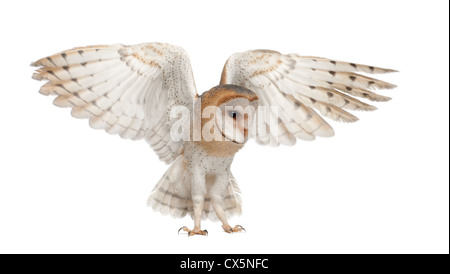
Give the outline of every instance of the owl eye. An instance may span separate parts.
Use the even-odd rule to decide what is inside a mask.
[[[229,117],[230,117],[234,119],[236,119],[237,115],[238,117],[238,112],[234,110],[232,110],[228,112]]]

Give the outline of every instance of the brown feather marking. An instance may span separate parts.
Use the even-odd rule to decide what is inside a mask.
[[[271,66],[272,67],[262,70],[256,71],[249,77],[254,77],[258,75],[265,74],[269,73],[275,70],[281,65],[282,61],[280,59],[278,60],[277,60],[276,64]]]
[[[52,59],[51,57],[47,57],[46,59],[54,66],[56,67],[56,65]]]
[[[151,44],[149,44],[145,47],[148,49],[149,49],[155,53],[160,56],[163,56],[164,54],[163,52],[156,48]]]
[[[159,67],[157,68],[161,69],[161,67],[156,61],[152,60],[147,60],[142,57],[142,56],[137,53],[133,53],[132,56],[137,59],[141,62],[149,65],[155,67]]]

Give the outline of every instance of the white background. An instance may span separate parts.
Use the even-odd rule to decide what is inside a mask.
[[[449,72],[448,1],[160,1],[78,1],[2,1],[0,9],[1,61],[0,117],[1,121],[0,166],[0,253],[94,252],[126,253],[449,253]],[[391,102],[376,104],[379,110],[369,113],[356,113],[362,119],[354,124],[332,123],[336,131],[336,137],[309,142],[298,142],[296,146],[276,148],[258,146],[252,141],[236,156],[232,170],[243,192],[243,216],[231,219],[231,223],[244,225],[248,233],[230,235],[223,232],[219,224],[207,221],[203,225],[210,233],[208,237],[177,235],[177,229],[184,225],[192,227],[191,218],[175,219],[155,213],[146,206],[146,197],[167,168],[144,141],[132,142],[89,128],[87,121],[71,118],[68,109],[53,107],[52,99],[38,94],[40,83],[31,79],[33,68],[28,66],[31,61],[77,46],[120,43],[131,44],[155,41],[171,43],[184,47],[190,55],[199,94],[218,84],[222,67],[228,56],[237,51],[262,48],[304,55],[312,55],[397,69],[400,73],[379,77],[397,84],[399,88],[382,93],[394,98]]]

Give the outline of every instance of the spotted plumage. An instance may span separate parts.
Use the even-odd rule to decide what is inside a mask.
[[[228,217],[242,212],[240,190],[230,170],[234,156],[245,144],[249,138],[254,138],[259,144],[294,145],[297,139],[314,140],[317,136],[329,137],[334,135],[334,130],[323,117],[342,122],[353,122],[359,119],[347,110],[373,111],[375,107],[359,100],[355,97],[376,101],[389,101],[389,97],[374,93],[375,89],[392,89],[394,85],[362,74],[390,73],[394,70],[321,58],[279,53],[271,50],[254,50],[234,54],[225,62],[219,85],[198,96],[188,54],[180,47],[161,43],[150,43],[131,46],[117,45],[74,48],[36,61],[32,65],[38,67],[32,78],[47,81],[40,89],[40,94],[56,96],[54,104],[61,107],[70,107],[72,116],[88,119],[91,127],[134,140],[145,139],[163,162],[171,165],[155,187],[148,200],[148,204],[155,210],[173,217],[182,217],[190,214],[194,220],[194,229],[181,228],[191,235],[207,233],[200,227],[201,219],[221,220],[225,232],[235,232],[244,230],[241,226],[231,227],[227,221]],[[187,120],[175,119],[173,114],[181,108],[188,113]],[[180,125],[183,138],[175,138],[174,133]],[[212,106],[214,110],[213,115],[204,115]]]

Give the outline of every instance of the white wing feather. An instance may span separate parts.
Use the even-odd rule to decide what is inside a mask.
[[[167,163],[171,162],[181,153],[183,146],[183,141],[175,142],[170,138],[170,128],[173,122],[170,118],[170,111],[174,106],[179,105],[192,109],[192,102],[197,94],[189,58],[187,54],[182,48],[168,44],[156,43],[150,43],[131,46],[118,45],[81,47],[69,50],[36,61],[31,65],[39,67],[32,78],[49,81],[41,87],[40,92],[45,95],[56,95],[54,104],[61,107],[71,107],[73,116],[77,118],[88,118],[90,126],[97,129],[103,129],[112,134],[118,134],[122,138],[135,140],[144,138],[152,147],[161,159]]]
[[[264,130],[258,130],[252,134],[260,144],[278,144],[294,145],[297,139],[314,140],[316,136],[328,137],[334,135],[333,128],[321,117],[324,116],[341,122],[353,122],[359,119],[345,110],[356,110],[371,111],[377,108],[351,96],[364,98],[374,101],[387,101],[391,98],[377,94],[369,89],[392,89],[395,85],[354,72],[373,73],[382,73],[395,72],[392,70],[358,64],[336,61],[318,57],[303,57],[296,54],[289,54],[285,55],[269,50],[253,50],[232,55],[227,61],[222,72],[221,84],[232,84],[244,86],[256,92],[260,100],[260,106],[270,107],[278,106],[278,127],[276,131],[272,129],[266,119],[261,119],[259,111],[256,118],[257,127],[269,128],[269,133],[261,134]]]

